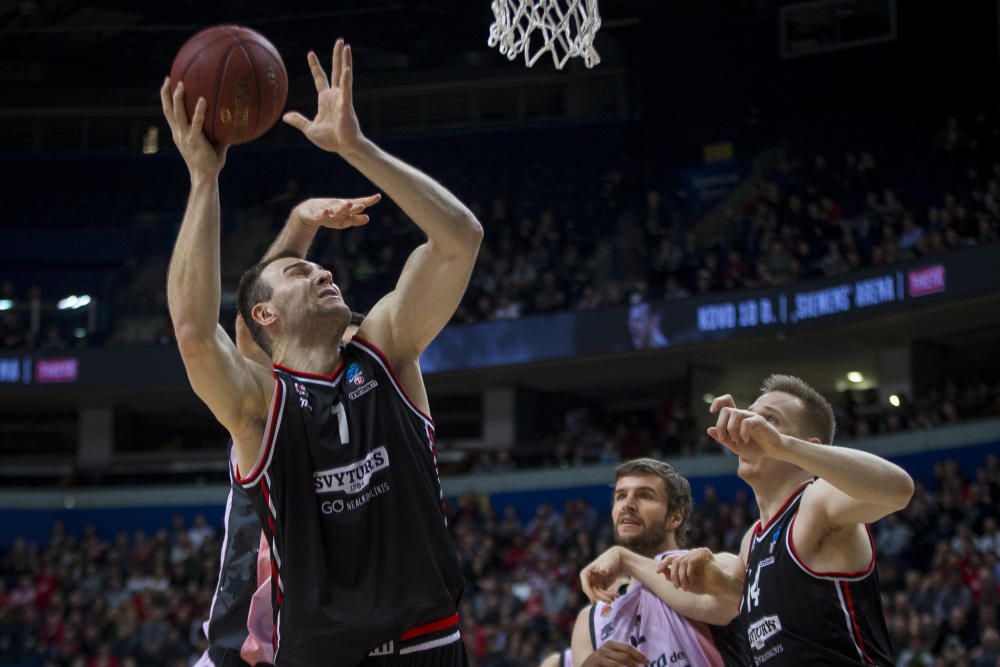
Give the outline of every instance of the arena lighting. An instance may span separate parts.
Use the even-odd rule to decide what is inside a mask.
[[[142,153],[148,155],[156,154],[158,151],[159,145],[159,128],[156,126],[150,126],[146,131],[143,138],[142,149]]]
[[[899,396],[895,394],[889,395],[889,403],[894,407],[899,407],[901,402]]]
[[[91,303],[91,297],[88,295],[71,295],[58,301],[57,306],[58,310],[77,309],[83,307]]]
[[[710,393],[706,393],[702,396],[703,400],[706,404],[711,404],[714,399],[714,395]]]
[[[13,300],[7,299],[0,299],[0,311],[4,311],[12,309],[14,304]]]
[[[857,371],[849,371],[846,376],[849,382],[857,384],[863,382],[864,378],[863,374]]]

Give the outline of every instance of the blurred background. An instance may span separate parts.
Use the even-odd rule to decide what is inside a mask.
[[[205,646],[200,626],[215,587],[226,489],[226,435],[188,388],[165,305],[165,268],[185,204],[189,180],[160,113],[157,91],[180,44],[208,24],[241,23],[263,32],[283,54],[290,79],[288,108],[312,114],[315,99],[304,56],[343,35],[355,49],[355,101],[364,132],[441,181],[474,209],[487,233],[468,292],[453,322],[423,356],[450,519],[468,572],[462,622],[473,665],[535,665],[548,651],[565,648],[579,607],[578,569],[610,544],[610,487],[616,462],[643,455],[667,460],[691,478],[696,508],[689,543],[734,551],[757,510],[730,457],[704,435],[711,398],[730,392],[745,406],[771,371],[800,375],[829,398],[838,412],[838,443],[873,451],[903,464],[919,484],[910,508],[875,525],[887,615],[901,665],[996,665],[998,656],[1000,449],[1000,46],[999,3],[903,3],[896,0],[701,0],[600,0],[599,65],[510,62],[485,44],[492,15],[487,0],[343,0],[327,2],[133,3],[18,0],[0,3],[0,163],[4,198],[0,215],[0,665],[187,665]],[[373,186],[280,124],[258,141],[232,149],[222,178],[224,325],[233,321],[235,280],[269,245],[295,203],[307,197],[368,195]],[[312,257],[332,270],[351,307],[363,311],[390,288],[421,234],[386,200],[365,228],[319,234]]]

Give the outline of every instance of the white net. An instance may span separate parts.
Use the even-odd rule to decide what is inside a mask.
[[[526,65],[530,68],[545,53],[550,52],[556,69],[561,69],[571,57],[581,57],[588,68],[600,63],[600,58],[593,46],[593,40],[601,24],[596,0],[492,0],[494,19],[487,44],[496,48],[510,60],[515,60],[523,52]]]

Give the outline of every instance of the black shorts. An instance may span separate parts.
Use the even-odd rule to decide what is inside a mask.
[[[463,639],[459,639],[441,646],[410,652],[405,652],[405,647],[380,655],[367,657],[358,667],[468,667],[469,663]]]
[[[459,630],[458,613],[451,617],[420,626],[403,635],[401,639],[387,642],[381,646],[373,649],[369,655],[360,665],[366,667],[468,667],[468,658]]]

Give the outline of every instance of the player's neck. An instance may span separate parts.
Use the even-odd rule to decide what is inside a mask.
[[[273,358],[275,364],[300,372],[326,376],[332,375],[337,369],[341,360],[339,345],[339,339],[329,340],[312,344],[304,344],[300,342],[294,342],[283,345],[275,344]]]
[[[641,553],[642,556],[652,559],[658,555],[666,552],[679,550],[680,548],[678,544],[674,533],[669,533],[665,539],[656,547],[655,547],[648,553]]]
[[[782,508],[795,491],[811,478],[809,474],[796,468],[800,474],[786,475],[788,474],[775,475],[770,479],[755,479],[752,484],[755,494],[760,514],[760,526],[765,526]]]

